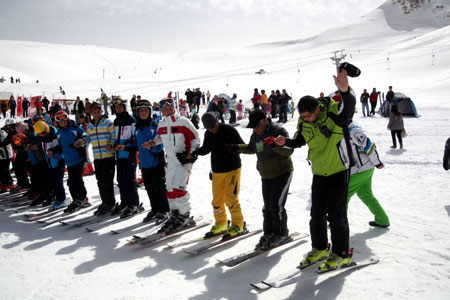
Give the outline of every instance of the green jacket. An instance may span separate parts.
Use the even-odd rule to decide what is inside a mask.
[[[291,158],[291,154],[293,153],[293,149],[286,148],[277,146],[273,144],[273,146],[265,145],[262,141],[269,136],[276,137],[280,135],[287,137],[289,136],[287,131],[283,128],[270,122],[269,121],[269,126],[263,135],[260,136],[254,133],[251,135],[249,143],[239,145],[241,154],[252,154],[256,153],[257,157],[257,169],[263,179],[272,179],[293,171],[293,164]]]
[[[285,146],[293,148],[302,146],[308,143],[309,151],[308,158],[311,162],[313,172],[315,175],[328,176],[345,170],[350,168],[352,164],[352,159],[351,148],[349,142],[348,125],[353,116],[356,101],[354,96],[349,92],[345,93],[341,93],[342,98],[342,102],[336,102],[330,98],[320,102],[319,106],[321,110],[317,119],[314,123],[304,122],[300,117],[298,122],[297,131],[294,139],[286,140]]]

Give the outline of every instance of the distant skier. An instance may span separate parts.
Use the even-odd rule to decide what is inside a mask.
[[[450,166],[450,137],[446,142],[444,152],[443,162],[443,166],[444,170],[449,170]]]

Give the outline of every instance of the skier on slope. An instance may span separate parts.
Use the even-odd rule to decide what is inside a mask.
[[[200,148],[194,151],[194,156],[211,154],[212,182],[213,199],[212,203],[215,221],[215,224],[205,236],[212,236],[224,233],[224,238],[234,237],[245,232],[244,221],[239,200],[240,183],[241,173],[241,160],[238,153],[230,153],[225,145],[230,144],[239,144],[244,143],[237,130],[231,125],[219,123],[214,113],[209,112],[202,115],[202,123],[206,129],[203,144]],[[228,228],[225,206],[227,206],[231,215],[231,226]]]
[[[256,249],[265,250],[277,246],[290,240],[289,231],[287,227],[287,217],[285,206],[291,181],[293,174],[293,166],[291,158],[293,150],[277,146],[274,142],[276,136],[280,136],[288,137],[288,132],[280,126],[275,124],[268,118],[262,109],[256,109],[250,113],[247,128],[253,128],[253,133],[248,144],[242,144],[232,147],[237,151],[244,154],[257,154],[257,168],[261,176],[262,186],[262,191],[264,204],[263,209],[263,228],[264,232],[255,248]]]
[[[62,148],[56,134],[58,130],[54,127],[46,123],[41,119],[34,124],[34,132],[42,139],[41,145],[44,151],[45,158],[48,165],[48,176],[49,182],[54,191],[54,195],[50,195],[43,204],[44,206],[53,203],[51,209],[60,209],[68,204],[65,193],[65,190],[63,182],[65,167],[65,161]]]
[[[349,125],[350,140],[355,164],[352,166],[350,180],[348,190],[348,194],[347,207],[352,196],[356,193],[358,196],[374,215],[375,219],[376,220],[368,222],[370,226],[383,227],[389,227],[390,223],[389,219],[383,208],[375,197],[372,192],[372,176],[374,172],[374,168],[382,169],[384,166],[380,160],[375,145],[366,135],[360,127],[353,123]]]
[[[158,123],[152,119],[152,115],[151,102],[145,99],[136,101],[136,114],[137,118],[136,131],[136,146],[139,151],[139,159],[145,186],[151,205],[151,209],[142,222],[146,223],[156,219],[157,223],[165,220],[169,211],[169,204],[166,196],[165,155],[163,144],[148,149],[145,147],[147,142],[154,139],[157,133],[157,129]]]
[[[133,117],[129,115],[126,109],[126,101],[119,96],[114,96],[112,102],[116,115],[114,122],[116,137],[115,149],[117,169],[117,180],[119,185],[120,195],[120,204],[117,204],[113,209],[111,213],[112,215],[116,215],[120,214],[120,218],[125,218],[138,213],[143,210],[142,206],[139,201],[139,197],[136,184],[136,169],[137,165],[136,156],[136,152],[134,147],[135,129],[135,121]]]
[[[297,133],[293,139],[287,139],[283,136],[278,137],[276,141],[277,145],[293,148],[300,147],[308,144],[309,150],[308,156],[312,165],[313,175],[311,199],[311,212],[310,229],[312,244],[312,249],[300,263],[300,267],[304,267],[321,260],[325,260],[318,268],[325,271],[343,266],[352,263],[352,258],[349,252],[349,228],[346,209],[347,205],[348,185],[352,160],[348,134],[348,125],[354,114],[356,101],[350,90],[348,83],[347,70],[343,67],[338,67],[337,75],[333,77],[342,99],[339,103],[331,99],[321,98],[317,99],[312,96],[305,96],[300,99],[298,106],[300,115]],[[327,230],[327,216],[331,228],[332,254],[327,247],[328,243]],[[347,63],[343,63],[351,72],[353,76],[359,76],[359,69]]]
[[[99,216],[109,214],[115,205],[114,183],[115,171],[115,159],[114,148],[116,136],[113,122],[106,116],[102,114],[101,104],[97,102],[93,102],[90,106],[90,112],[92,116],[92,120],[88,123],[87,132],[91,143],[94,160],[95,172],[100,197],[102,202],[94,213],[94,215]]]
[[[450,137],[446,142],[444,152],[443,162],[443,166],[444,170],[449,170],[450,166]]]
[[[170,98],[165,98],[160,101],[160,107],[164,117],[160,122],[158,128],[158,134],[154,140],[148,142],[145,146],[149,149],[162,143],[165,148],[167,156],[166,177],[166,194],[169,201],[170,210],[170,216],[163,227],[161,228],[160,232],[170,233],[196,224],[190,214],[190,195],[187,189],[188,180],[195,157],[192,156],[192,152],[198,148],[200,144],[200,140],[197,131],[191,122],[186,118],[176,114],[174,101]]]
[[[65,212],[70,213],[74,212],[83,207],[88,207],[88,203],[87,192],[84,184],[82,172],[83,174],[84,163],[86,160],[86,148],[89,143],[89,139],[85,131],[72,120],[70,120],[68,114],[63,110],[56,112],[55,119],[60,129],[56,133],[63,151],[68,172],[67,184],[73,200]]]

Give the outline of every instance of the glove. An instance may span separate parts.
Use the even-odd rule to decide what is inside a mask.
[[[234,144],[226,144],[225,146],[228,153],[233,154],[239,154],[240,152],[240,147],[238,145]]]
[[[339,70],[344,69],[347,71],[347,75],[350,77],[358,77],[361,73],[360,69],[359,69],[355,66],[347,62],[345,62],[341,64],[340,63]]]
[[[184,151],[180,153],[178,153],[176,154],[177,158],[183,166],[184,165],[189,163],[193,163],[198,159],[196,158],[198,157],[193,155],[191,159],[189,159],[187,158],[188,154],[188,152]]]
[[[449,167],[447,162],[445,161],[444,160],[443,165],[444,170],[449,170]]]
[[[275,137],[271,136],[268,137],[263,140],[263,142],[264,144],[270,147],[274,147],[276,145],[275,142]]]

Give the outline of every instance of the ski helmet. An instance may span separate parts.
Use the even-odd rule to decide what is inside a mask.
[[[41,121],[37,121],[34,126],[34,132],[39,135],[43,133],[44,131],[47,135],[50,131],[50,129],[48,124],[43,121],[39,120]]]
[[[5,125],[7,126],[11,125],[15,125],[17,123],[15,119],[11,118],[9,118],[5,121]]]
[[[57,122],[62,121],[67,121],[69,120],[69,116],[68,116],[67,112],[66,112],[62,110],[58,111],[55,115],[55,119]]]
[[[136,109],[138,110],[140,108],[149,108],[151,112],[151,108],[152,106],[149,100],[143,99],[140,100],[138,100],[136,104]]]
[[[115,105],[122,105],[126,111],[126,105],[127,101],[126,99],[122,99],[122,97],[120,96],[112,96],[112,104]]]

